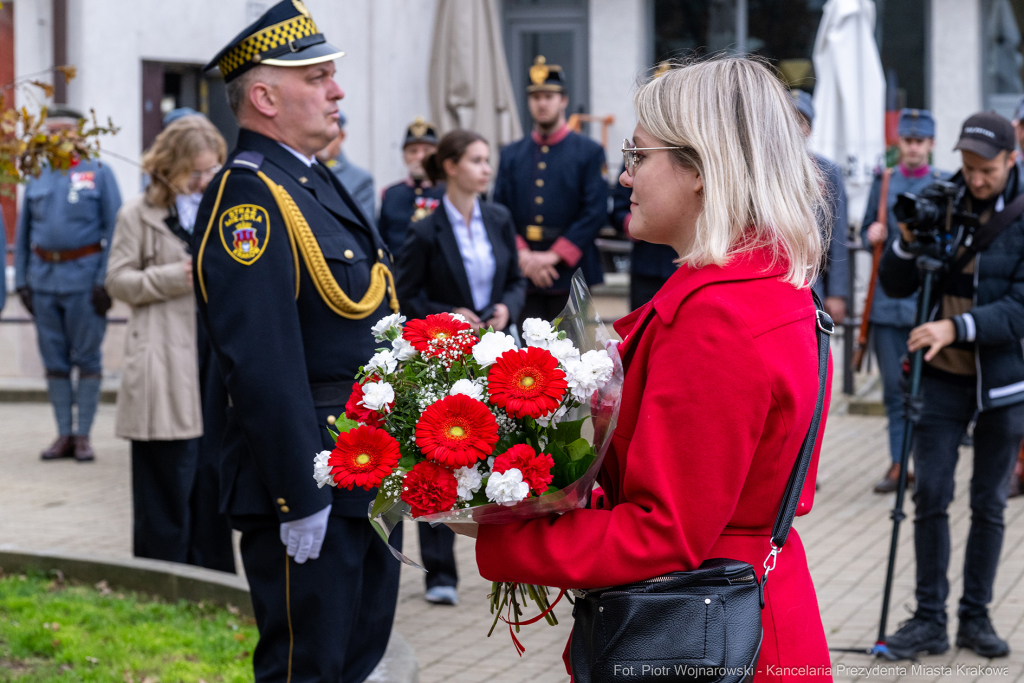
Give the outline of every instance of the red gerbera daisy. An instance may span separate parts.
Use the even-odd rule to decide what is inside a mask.
[[[453,473],[450,469],[431,461],[420,461],[405,475],[401,499],[410,506],[413,518],[444,511],[451,510],[457,499],[457,482]]]
[[[363,384],[368,383],[381,381],[377,376],[371,376],[364,379],[362,383],[357,382],[353,384],[353,389],[349,399],[345,407],[345,413],[348,418],[357,422],[375,427],[382,427],[384,423],[384,415],[368,408],[362,404],[363,398]],[[394,407],[394,402],[388,405],[392,410]]]
[[[482,402],[462,394],[456,394],[442,399],[427,407],[418,421],[415,432],[417,445],[427,458],[452,468],[467,466],[485,458],[492,453],[494,444],[498,441],[497,426],[495,418]]]
[[[488,383],[489,396],[493,403],[505,409],[509,416],[516,418],[530,417],[535,418],[545,415],[557,409],[567,389],[566,375],[558,366],[558,361],[546,350],[536,347],[528,347],[523,349],[507,351],[501,355],[489,370]]]
[[[449,367],[451,361],[458,360],[464,355],[469,353],[478,340],[470,325],[457,319],[449,313],[427,315],[425,319],[412,320],[405,324],[402,335],[412,346],[426,356],[436,356],[447,360]]]
[[[554,465],[552,456],[546,453],[537,454],[531,446],[524,444],[519,444],[512,447],[495,458],[492,471],[499,473],[503,473],[510,469],[519,469],[524,479],[536,495],[541,495],[547,490],[553,478],[551,471]]]
[[[389,434],[383,430],[369,426],[359,426],[338,436],[335,446],[328,459],[332,475],[338,487],[352,489],[356,485],[368,490],[379,485],[383,478],[391,474],[401,457],[398,442]]]

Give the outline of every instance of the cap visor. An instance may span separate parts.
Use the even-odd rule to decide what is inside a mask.
[[[954,148],[954,151],[959,150],[965,150],[979,155],[988,160],[990,160],[997,156],[1003,149],[997,145],[984,141],[972,138],[961,139]]]
[[[260,64],[285,67],[300,67],[330,61],[343,56],[345,53],[327,42],[314,45],[294,53],[288,53],[275,58],[262,60]]]
[[[555,92],[564,93],[565,91],[563,86],[548,84],[542,84],[540,85],[532,85],[528,86],[527,91],[528,93],[539,92]]]

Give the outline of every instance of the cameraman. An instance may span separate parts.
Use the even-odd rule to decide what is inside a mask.
[[[917,611],[886,643],[892,655],[909,659],[921,652],[939,654],[949,649],[946,609],[950,539],[947,509],[954,495],[954,472],[961,438],[975,416],[973,477],[970,484],[971,525],[966,547],[963,596],[960,600],[956,646],[970,648],[983,657],[1007,656],[1010,647],[994,631],[987,612],[1003,540],[1008,477],[1024,436],[1024,362],[1021,343],[1024,330],[1024,199],[1014,201],[1024,190],[1016,163],[1014,130],[1010,122],[993,112],[973,115],[964,123],[956,149],[962,153],[962,169],[950,181],[963,189],[956,211],[978,214],[981,225],[974,234],[973,248],[960,248],[935,289],[928,322],[910,331],[908,350],[926,349],[921,384],[922,407],[912,435],[917,481],[914,495]],[[889,297],[909,297],[921,284],[915,258],[922,250],[913,233],[900,223],[901,236],[884,253],[880,267],[880,283]]]

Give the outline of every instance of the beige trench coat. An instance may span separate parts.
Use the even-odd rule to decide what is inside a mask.
[[[111,296],[126,302],[132,307],[126,335],[121,385],[118,393],[115,432],[117,436],[140,441],[189,439],[203,435],[197,351],[196,310],[191,277],[187,276],[183,264],[189,257],[184,244],[165,224],[168,210],[149,205],[141,195],[123,204],[119,213],[110,251],[105,286]]]

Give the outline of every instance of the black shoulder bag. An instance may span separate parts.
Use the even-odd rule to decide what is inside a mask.
[[[763,636],[761,616],[767,579],[787,538],[796,511],[817,438],[822,415],[827,377],[829,338],[835,327],[812,291],[816,309],[819,389],[814,415],[791,475],[771,534],[771,551],[764,563],[764,574],[759,582],[753,565],[736,560],[720,558],[707,559],[697,570],[670,573],[628,585],[574,592],[576,596],[570,651],[570,659],[574,683],[655,683],[690,682],[741,683],[753,679]],[[651,317],[649,313],[636,333],[638,339]],[[636,348],[635,340],[626,353],[627,357]]]

